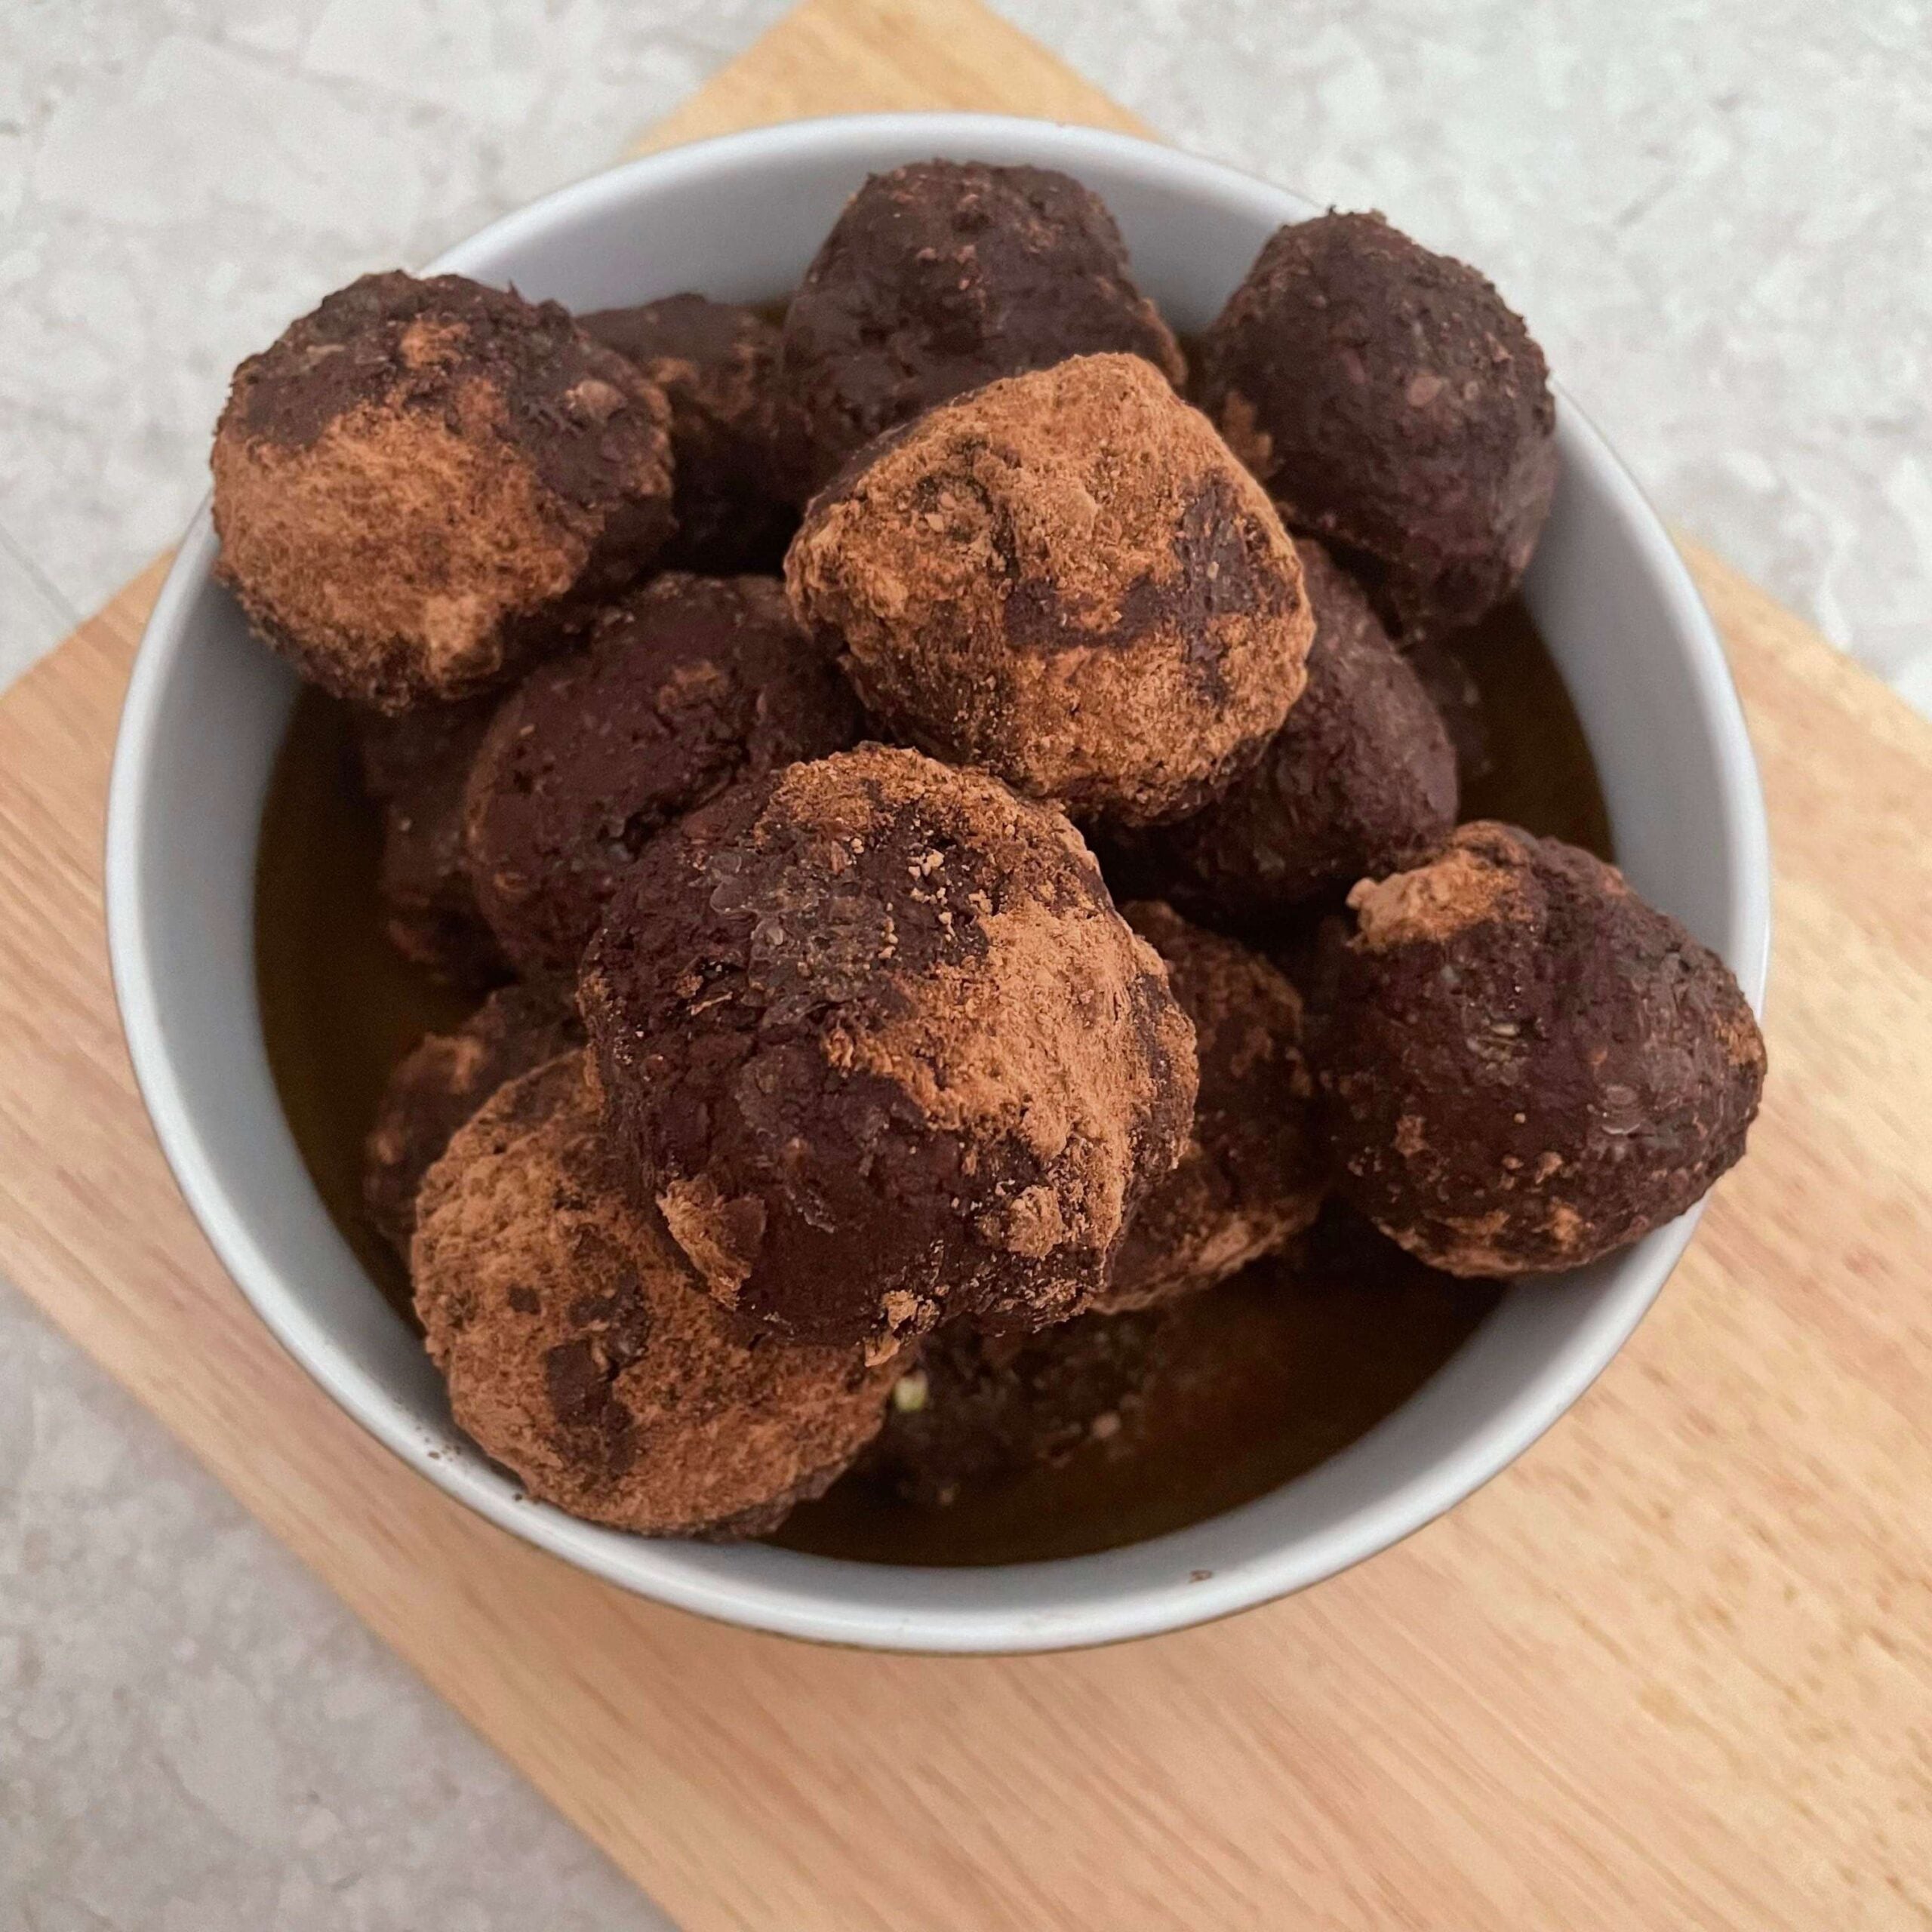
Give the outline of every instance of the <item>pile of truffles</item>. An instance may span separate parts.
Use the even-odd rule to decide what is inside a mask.
[[[398,1066],[366,1146],[367,1211],[401,1254],[457,1422],[540,1500],[653,1535],[758,1535],[857,1463],[929,1502],[1084,1442],[1141,1397],[1183,1305],[1346,1214],[1408,1266],[1494,1278],[1581,1266],[1681,1213],[1741,1155],[1764,1069],[1754,1019],[1724,965],[1596,858],[1503,823],[1458,822],[1458,777],[1481,743],[1460,636],[1518,584],[1552,499],[1555,423],[1541,352],[1487,281],[1366,215],[1331,214],[1282,229],[1187,352],[1134,281],[1119,230],[1091,192],[1052,171],[932,161],[871,179],[852,198],[782,314],[684,295],[581,316],[454,277],[365,276],[239,368],[213,450],[220,574],[263,638],[355,712],[365,782],[387,827],[380,884],[396,947],[481,1003]]]

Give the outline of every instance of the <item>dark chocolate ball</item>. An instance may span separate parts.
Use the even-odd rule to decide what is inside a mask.
[[[1411,1297],[1437,1294],[1459,1299],[1481,1293],[1477,1281],[1447,1275],[1392,1241],[1338,1195],[1331,1194],[1310,1225],[1291,1240],[1270,1264],[1280,1293],[1303,1297],[1334,1296],[1361,1300],[1364,1315],[1373,1321],[1387,1306],[1399,1307]],[[1255,1280],[1266,1278],[1257,1270]]]
[[[686,813],[740,780],[852,746],[863,733],[863,713],[838,669],[792,621],[781,586],[772,578],[711,579],[670,572],[607,611],[582,649],[540,666],[503,703],[470,768],[463,841],[478,904],[507,955],[526,974],[571,975],[617,880],[651,839]]]
[[[392,1070],[365,1147],[363,1190],[365,1208],[377,1229],[406,1260],[414,1228],[417,1197],[423,1177],[445,1150],[455,1132],[503,1084],[582,1044],[583,1033],[574,1007],[549,992],[512,984],[497,989],[453,1033],[427,1035]]]
[[[996,379],[1089,353],[1114,350],[1143,355],[1177,384],[1185,367],[1173,335],[1132,281],[1124,245],[1105,205],[1077,182],[1054,171],[931,160],[871,177],[847,205],[794,294],[783,325],[783,377],[799,420],[804,494],[819,487],[865,441],[934,405]]]
[[[950,1505],[964,1488],[1013,1479],[1035,1468],[1057,1466],[1096,1441],[1128,1453],[1134,1445],[1146,1392],[1157,1376],[1169,1323],[1164,1309],[1082,1315],[1032,1334],[987,1334],[968,1321],[951,1321],[924,1342],[918,1361],[898,1377],[880,1435],[863,1454],[854,1472],[909,1502],[931,1507]]]
[[[338,695],[391,712],[428,699],[452,699],[491,685],[556,638],[559,625],[637,576],[672,530],[671,461],[665,399],[624,358],[587,336],[556,303],[535,304],[455,275],[422,280],[394,272],[363,277],[291,326],[270,349],[240,365],[215,436],[214,515],[222,548],[218,568],[259,630],[312,679]]]
[[[1624,1245],[1689,1208],[1742,1154],[1765,1072],[1764,1046],[1753,1015],[1727,968],[1675,921],[1638,899],[1615,869],[1579,849],[1491,821],[1461,826],[1442,855],[1423,867],[1358,885],[1349,897],[1356,928],[1340,953],[1331,1000],[1309,1037],[1343,1195],[1392,1238],[1435,1266],[1458,1275],[1506,1275],[1578,1266]]]
[[[450,703],[426,703],[395,715],[364,711],[355,716],[356,740],[366,790],[382,808],[383,830],[378,882],[389,937],[403,956],[456,986],[481,990],[508,978],[510,968],[478,908],[463,859],[462,830],[464,788],[472,761],[495,711],[497,700],[488,696]]]
[[[1556,472],[1555,410],[1542,353],[1520,319],[1475,269],[1423,248],[1375,214],[1331,214],[1278,230],[1201,343],[1196,392],[1232,445],[1274,496],[1291,528],[1337,546],[1367,583],[1383,617],[1404,638],[1472,623],[1509,592],[1522,575],[1550,505]]]
[[[777,571],[798,518],[784,494],[779,432],[779,328],[753,309],[682,293],[634,307],[595,312],[579,318],[586,331],[632,361],[668,398],[675,465],[677,530],[662,556],[665,565],[718,575]]]
[[[834,647],[862,697],[892,731],[948,761],[985,766],[1029,795],[1055,800],[1076,815],[1148,823],[1193,810],[1257,755],[1300,692],[1312,626],[1297,555],[1266,498],[1203,418],[1140,358],[1106,354],[1005,380],[940,407],[873,448],[845,478],[817,497],[786,560],[787,586],[802,621]]]
[[[1435,708],[1454,751],[1458,787],[1465,789],[1491,774],[1496,764],[1487,703],[1471,667],[1468,640],[1437,638],[1419,638],[1403,653]]]
[[[1440,848],[1455,823],[1458,789],[1455,755],[1443,722],[1416,673],[1390,642],[1359,588],[1319,545],[1302,539],[1297,545],[1315,625],[1303,692],[1257,764],[1201,811],[1174,824],[1117,834],[1103,844],[1103,859],[1116,890],[1162,896],[1192,916],[1239,930],[1263,930],[1308,900],[1423,859]]]
[[[861,1343],[879,1355],[957,1314],[1023,1327],[1073,1315],[1099,1294],[1133,1211],[1180,1157],[1195,1102],[1194,1038],[1156,956],[1121,920],[1080,836],[1059,812],[1019,798],[986,774],[945,768],[915,752],[872,746],[789,769],[737,789],[651,845],[621,884],[584,958],[579,1000],[600,1060],[612,1125],[676,1240],[718,1300],[798,1340]]]
[[[1189,1144],[1174,1172],[1152,1190],[1131,1225],[1097,1309],[1116,1311],[1146,1306],[1211,1287],[1283,1245],[1314,1220],[1327,1186],[1326,1145],[1317,1128],[1313,1084],[1301,1051],[1302,1004],[1294,987],[1268,959],[1237,941],[1193,927],[1159,901],[1126,904],[1121,915],[1164,958],[1173,993],[1195,1029],[1199,1092]]]
[[[423,1184],[411,1254],[415,1297],[430,1354],[446,1376],[454,1419],[488,1454],[517,1473],[533,1496],[581,1517],[647,1534],[730,1538],[768,1532],[797,1501],[820,1494],[878,1431],[897,1364],[866,1367],[856,1350],[786,1346],[738,1326],[696,1285],[654,1214],[630,1198],[614,1168],[586,1056],[580,1052],[554,1060],[503,1087],[456,1135]]]

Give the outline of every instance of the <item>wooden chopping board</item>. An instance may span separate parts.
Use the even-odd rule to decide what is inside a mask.
[[[1691,561],[1727,640],[1765,775],[1779,872],[1768,1100],[1749,1162],[1721,1187],[1688,1260],[1632,1343],[1567,1420],[1484,1492],[1396,1549],[1299,1598],[1202,1630],[1081,1655],[1006,1660],[879,1658],[740,1633],[633,1600],[515,1541],[461,1510],[365,1438],[278,1350],[215,1263],[174,1189],[134,1092],[112,1004],[102,931],[100,854],[110,742],[132,650],[160,577],[149,570],[0,702],[0,1266],[691,1932],[711,1928],[1376,1927],[1906,1927],[1932,1921],[1932,728],[1723,565],[1694,552]],[[811,0],[665,125],[660,141],[797,115],[881,106],[993,108],[1131,126],[1130,118],[974,1]]]

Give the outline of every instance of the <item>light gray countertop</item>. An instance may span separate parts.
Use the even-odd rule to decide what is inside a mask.
[[[1370,206],[1492,275],[1662,507],[1932,712],[1932,12],[1910,0],[1683,0],[1604,8],[1589,0],[1386,0],[1372,8],[1268,0],[1006,0],[1005,11],[1170,137],[1344,206]],[[205,487],[206,439],[231,366],[328,289],[366,268],[418,262],[500,211],[600,165],[783,11],[779,0],[17,0],[0,12],[0,686],[23,669],[176,534]],[[260,1928],[618,1928],[661,1924],[629,1887],[142,1414],[0,1284],[0,1927],[5,1932],[260,1932]]]

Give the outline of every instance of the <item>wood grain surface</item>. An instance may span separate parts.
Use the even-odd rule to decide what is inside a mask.
[[[974,0],[804,0],[687,103],[645,131],[632,149],[638,153],[787,120],[858,112],[947,109],[1028,115],[1149,134],[1147,125],[1067,68],[1028,36]]]
[[[223,1482],[691,1930],[1070,1927],[1847,1928],[1932,1924],[1932,728],[1721,563],[1692,556],[1730,648],[1767,784],[1779,875],[1767,1101],[1749,1161],[1722,1186],[1688,1258],[1632,1344],[1568,1419],[1482,1493],[1395,1550],[1298,1598],[1208,1629],[1099,1652],[1026,1660],[914,1660],[847,1654],[731,1631],[625,1597],[475,1520],[365,1438],[281,1354],[220,1271],[177,1197],[139,1106],[114,1018],[101,925],[100,850],[110,739],[132,649],[158,577],[149,572],[0,702],[0,1269],[191,1447]],[[1005,105],[1069,118],[1124,119],[1010,29],[971,9],[813,0],[673,121],[676,134],[858,106]]]

